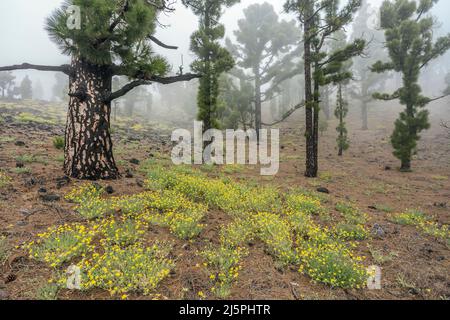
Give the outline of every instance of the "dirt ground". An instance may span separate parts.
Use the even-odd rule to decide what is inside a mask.
[[[424,134],[413,163],[414,170],[411,174],[398,172],[399,163],[392,154],[389,138],[398,109],[382,105],[372,107],[370,113],[370,129],[366,131],[359,130],[358,109],[352,112],[349,118],[351,147],[342,158],[337,156],[335,122],[330,120],[328,131],[321,136],[320,157],[320,177],[316,179],[304,179],[304,143],[301,111],[281,127],[281,165],[279,174],[274,177],[260,177],[258,167],[228,174],[236,179],[280,186],[281,190],[297,187],[315,191],[319,186],[330,190],[327,206],[332,214],[335,204],[342,200],[353,202],[370,217],[369,229],[378,224],[385,230],[385,236],[360,242],[358,252],[366,256],[368,265],[379,263],[374,256],[375,251],[386,258],[382,265],[382,290],[351,290],[333,289],[325,285],[312,283],[308,277],[300,274],[295,268],[280,270],[271,257],[265,253],[263,243],[256,242],[252,247],[237,282],[233,287],[231,299],[448,299],[450,295],[450,250],[445,242],[424,234],[414,227],[393,224],[388,219],[391,214],[417,208],[421,209],[441,224],[450,224],[450,142],[443,128],[438,125],[440,117],[432,116],[433,128]],[[29,259],[20,246],[51,225],[80,220],[71,205],[63,199],[64,194],[81,182],[71,180],[65,183],[61,160],[62,152],[53,146],[52,137],[63,134],[63,124],[20,122],[14,120],[15,109],[0,107],[0,114],[4,120],[0,125],[0,168],[13,178],[12,186],[0,191],[0,234],[6,236],[10,250],[8,259],[0,268],[0,291],[5,299],[35,299],[38,288],[45,285],[51,271],[44,265]],[[177,258],[175,271],[158,286],[157,292],[162,299],[198,299],[197,292],[208,289],[208,274],[196,265],[202,262],[194,253],[209,242],[217,242],[219,227],[230,220],[225,213],[212,211],[207,216],[207,227],[198,238],[190,242],[179,241],[163,229],[152,227],[149,231],[149,237],[169,239],[176,241],[174,254]],[[168,134],[155,131],[114,133],[116,159],[124,177],[117,181],[99,182],[105,186],[112,186],[116,195],[142,192],[142,182],[145,178],[132,159],[143,161],[149,158],[170,154],[171,147]],[[58,293],[58,299],[111,299],[107,291],[95,290],[84,293],[63,290]],[[34,155],[34,160],[24,165],[31,170],[17,170],[17,156]],[[49,193],[61,196],[60,200],[48,202],[42,200],[43,188]],[[132,299],[150,298],[130,295]],[[207,174],[215,175],[214,171]]]

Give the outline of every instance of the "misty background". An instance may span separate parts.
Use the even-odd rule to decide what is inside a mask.
[[[62,0],[0,0],[0,25],[1,35],[0,66],[19,64],[26,62],[34,64],[57,65],[69,63],[69,57],[61,54],[55,44],[51,42],[44,28],[45,20],[53,10],[61,5]],[[159,27],[156,36],[166,44],[178,46],[179,50],[169,50],[154,46],[155,51],[167,58],[172,66],[172,74],[177,72],[183,60],[184,71],[188,72],[194,57],[189,48],[191,34],[199,27],[197,17],[177,0],[174,12],[169,14],[161,14],[159,20],[165,27]],[[175,104],[180,109],[189,109],[189,114],[194,118],[196,109],[195,80],[194,83],[172,85],[162,88],[162,86],[151,86],[146,88],[153,96],[152,104],[155,112],[159,117],[158,106],[163,110],[167,109],[164,104],[170,107]],[[244,17],[243,10],[251,4],[268,2],[272,4],[281,19],[298,21],[294,15],[283,13],[283,0],[244,0],[226,11],[221,21],[225,25],[227,37],[233,40],[233,33],[238,27],[237,22]],[[450,53],[434,61],[432,65],[439,66],[440,74],[436,76],[432,67],[430,72],[424,72],[421,80],[425,95],[432,96],[439,95],[444,87],[443,78],[450,69]],[[51,100],[53,96],[52,89],[58,80],[54,73],[25,70],[13,72],[16,84],[20,84],[25,75],[29,76],[33,83],[33,87],[41,87],[40,100]],[[450,32],[450,22],[447,17],[450,12],[450,1],[441,0],[433,9],[432,13],[440,21],[434,37]],[[382,0],[374,0],[369,3],[375,7],[381,6]],[[189,87],[189,92],[185,96],[179,91]],[[298,89],[298,95],[303,95],[302,88]],[[391,89],[395,89],[395,83],[391,83]],[[178,103],[180,98],[188,102]],[[349,36],[354,30],[347,30]],[[448,118],[448,113],[444,116]]]

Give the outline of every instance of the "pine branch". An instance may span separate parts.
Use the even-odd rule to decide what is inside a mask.
[[[301,108],[305,106],[305,102],[302,102],[295,106],[284,114],[283,115],[281,119],[270,124],[262,123],[262,125],[269,126],[269,127],[272,126],[276,125],[284,121],[288,118],[296,111]]]
[[[159,46],[163,48],[172,50],[176,50],[179,48],[176,46],[172,46],[165,44],[161,41],[155,37],[151,35],[147,38]]]
[[[201,77],[200,75],[196,74],[192,74],[187,74],[177,76],[167,77],[154,76],[148,77],[144,79],[139,79],[131,82],[126,85],[120,89],[110,94],[105,100],[105,102],[110,102],[123,96],[135,88],[142,85],[150,85],[153,83],[158,83],[166,85],[168,84],[185,81],[189,81]]]
[[[26,63],[24,63],[20,65],[14,65],[10,66],[0,67],[0,71],[7,71],[22,70],[26,70],[30,69],[42,71],[59,72],[66,73],[64,74],[70,75],[71,71],[71,69],[70,65],[53,66],[43,65],[37,65]]]

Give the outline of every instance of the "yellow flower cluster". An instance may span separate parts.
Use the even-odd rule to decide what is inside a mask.
[[[161,281],[169,275],[174,266],[173,261],[168,256],[172,248],[166,244],[159,243],[149,247],[144,247],[140,244],[137,244],[123,248],[123,247],[116,245],[106,247],[104,254],[95,253],[88,259],[84,259],[79,265],[83,274],[81,285],[84,290],[96,287],[107,290],[113,295],[121,295],[130,292],[140,292],[146,295],[150,294],[157,286]],[[60,281],[64,283],[65,279]]]
[[[222,227],[220,231],[220,242],[223,246],[230,247],[238,247],[244,245],[255,238],[253,221],[249,218],[236,218],[235,220],[226,226]]]
[[[28,250],[30,257],[48,264],[52,267],[57,267],[64,263],[69,261],[74,258],[86,254],[94,249],[92,242],[95,233],[90,229],[80,224],[67,225],[67,224],[62,226],[50,228],[47,232],[38,235],[38,239],[29,243],[24,247]]]
[[[146,183],[147,187],[151,190],[159,190],[170,189],[186,196],[193,201],[206,203],[210,207],[218,208],[230,214],[240,214],[250,212],[269,212],[275,209],[280,202],[280,198],[277,191],[272,188],[252,188],[219,179],[211,179],[207,177],[196,174],[186,174],[183,172],[171,171],[161,168],[155,168],[148,171],[149,177]]]
[[[369,233],[367,229],[364,225],[360,224],[353,224],[342,222],[333,228],[335,234],[339,239],[351,241],[349,240],[364,240],[368,238],[369,237]]]
[[[337,211],[339,211],[343,217],[345,221],[340,223],[333,228],[336,236],[337,237],[344,240],[366,240],[369,236],[369,232],[365,225],[368,220],[368,215],[360,212],[357,208],[350,204],[344,203],[338,203],[336,206]]]
[[[77,206],[75,209],[83,218],[90,219],[95,219],[101,217],[105,215],[111,211],[110,203],[106,200],[102,199],[101,197],[105,190],[93,184],[84,184],[68,193],[65,198],[77,204]]]
[[[201,252],[200,254],[206,261],[204,265],[206,267],[210,270],[210,279],[215,283],[211,290],[216,295],[221,298],[225,298],[229,296],[231,289],[232,283],[235,282],[239,275],[239,271],[242,269],[241,262],[242,258],[246,256],[248,252],[246,249],[239,247],[234,248],[225,246],[221,246],[218,248],[212,248]]]
[[[257,237],[266,244],[269,249],[270,253],[274,255],[283,265],[288,265],[296,260],[295,254],[293,248],[292,232],[289,223],[276,214],[270,213],[259,213],[252,217],[254,229],[254,231]]]
[[[314,198],[303,194],[299,194],[291,193],[286,198],[286,204],[289,210],[289,211],[300,212],[307,214],[318,214],[323,213],[324,209],[319,199]]]
[[[125,217],[116,218],[106,219],[93,226],[93,229],[101,233],[104,238],[100,240],[102,244],[114,244],[124,246],[133,244],[139,241],[145,234],[148,229],[148,225],[145,221],[138,219],[137,220]]]
[[[298,253],[301,263],[299,271],[307,274],[315,281],[331,285],[332,287],[351,288],[363,288],[366,282],[368,276],[366,268],[361,263],[364,257],[355,256],[344,244],[334,241],[323,243],[311,241],[299,242]]]
[[[414,226],[426,234],[434,237],[439,238],[446,240],[450,245],[450,231],[448,225],[441,225],[436,222],[432,221],[429,216],[422,212],[418,210],[410,210],[403,213],[397,214],[392,216],[391,219],[394,223],[406,225],[410,225]]]
[[[300,193],[292,193],[284,197],[275,189],[254,187],[219,179],[212,179],[196,174],[188,174],[182,171],[171,171],[158,168],[149,170],[149,179],[146,184],[150,189],[157,190],[169,189],[183,194],[193,201],[206,202],[209,206],[218,208],[232,215],[236,220],[220,230],[221,245],[214,250],[210,250],[203,254],[210,266],[216,253],[230,258],[232,250],[237,250],[248,241],[255,239],[262,240],[272,255],[284,265],[299,263],[301,271],[309,275],[313,280],[340,287],[361,287],[367,277],[361,257],[353,256],[352,252],[343,241],[366,237],[365,223],[368,217],[347,204],[339,204],[338,209],[342,214],[347,224],[352,227],[341,224],[330,230],[317,225],[312,219],[312,215],[321,215],[326,211],[318,198]],[[225,287],[220,293],[229,292],[230,282],[220,285],[221,281],[214,289]],[[227,264],[226,257],[220,263]],[[296,235],[296,248],[293,240]],[[237,258],[234,263],[239,263]]]
[[[111,207],[119,211],[128,216],[143,220],[149,223],[166,227],[170,229],[172,233],[183,239],[189,239],[198,235],[205,226],[201,222],[207,211],[207,207],[203,205],[193,203],[180,193],[168,190],[159,192],[145,192],[141,194],[116,198],[112,200]]]

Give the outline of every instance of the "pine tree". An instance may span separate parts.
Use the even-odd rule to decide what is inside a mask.
[[[344,96],[344,89],[348,86],[349,82],[349,78],[345,78],[341,79],[338,79],[335,83],[337,86],[336,107],[335,112],[335,116],[338,120],[338,125],[336,129],[338,133],[337,141],[338,151],[338,156],[343,156],[343,152],[347,150],[350,147],[347,128],[345,120],[348,114],[349,109],[348,108],[349,105],[347,100]],[[346,47],[347,44],[346,35],[343,31],[337,31],[332,41],[330,41],[330,47],[334,52],[341,50]],[[340,72],[344,74],[349,74],[353,64],[352,60],[348,60],[341,64]]]
[[[198,59],[192,63],[191,68],[196,72],[202,75],[200,82],[197,99],[198,107],[198,120],[203,121],[203,127],[204,131],[210,129],[219,127],[218,112],[219,78],[221,74],[232,69],[234,65],[234,61],[229,52],[221,46],[219,40],[223,38],[225,34],[225,27],[218,22],[222,14],[222,9],[230,7],[240,0],[183,0],[183,4],[192,9],[195,15],[199,16],[199,30],[194,33],[191,38],[191,51],[195,53]]]
[[[411,164],[412,156],[416,151],[417,143],[420,138],[420,133],[430,127],[429,118],[429,112],[424,107],[434,100],[422,95],[419,80],[420,73],[431,61],[445,53],[450,47],[450,34],[433,42],[433,17],[428,14],[437,0],[429,0],[411,1],[407,0],[397,0],[393,1],[385,1],[381,8],[381,26],[385,31],[386,43],[391,61],[385,62],[379,61],[373,65],[372,70],[379,73],[394,71],[401,73],[403,77],[403,86],[392,94],[384,94],[378,93],[374,95],[375,98],[388,101],[398,99],[405,109],[395,123],[395,129],[391,137],[391,142],[394,149],[394,154],[401,162],[401,171],[411,171]]]
[[[374,18],[379,18],[377,13],[368,0],[364,0],[362,5],[356,17],[352,27],[353,31],[352,35],[352,39],[360,37],[366,40],[368,44],[366,51],[367,55],[363,57],[357,57],[352,61],[354,62],[352,70],[356,80],[349,89],[351,96],[360,102],[361,112],[362,130],[368,130],[368,104],[373,100],[373,93],[378,89],[382,88],[387,79],[390,74],[378,74],[371,72],[369,66],[378,61],[387,58],[387,52],[383,46],[385,40],[383,31],[379,30],[379,26],[373,22]]]
[[[33,84],[33,99],[36,100],[44,100],[44,89],[42,85],[42,84],[39,79]]]
[[[286,0],[285,11],[296,13],[303,28],[304,60],[306,127],[306,166],[305,177],[317,177],[318,173],[319,120],[320,110],[320,87],[351,77],[351,72],[340,72],[342,63],[354,57],[362,54],[366,42],[362,39],[357,39],[342,49],[334,52],[328,49],[325,44],[338,31],[343,30],[345,26],[351,23],[356,12],[361,5],[361,0],[348,0],[344,6],[340,6],[340,0],[324,0],[320,1],[308,0]]]
[[[0,84],[1,94],[2,98],[3,98],[7,97],[8,93],[8,91],[14,88],[15,84],[14,79],[15,81],[15,76],[13,76],[11,72],[0,72]]]
[[[233,33],[236,35],[237,44],[233,44],[228,39],[227,44],[237,61],[240,72],[234,74],[246,81],[250,80],[254,82],[255,94],[255,127],[258,138],[262,123],[261,113],[262,103],[271,99],[274,92],[279,90],[278,85],[282,82],[301,72],[295,68],[290,70],[291,64],[291,59],[294,57],[293,52],[298,48],[296,45],[299,41],[294,22],[280,21],[278,16],[274,10],[273,6],[267,3],[261,4],[252,4],[244,10],[244,14],[245,18],[238,21],[239,29]],[[250,69],[250,73],[245,72]],[[267,87],[264,91],[263,87]]]
[[[444,94],[449,95],[450,95],[450,73],[448,73],[445,78],[446,86],[447,86],[445,90],[444,89]]]
[[[254,88],[250,82],[241,79],[236,82],[236,79],[230,75],[224,74],[220,80],[220,86],[221,90],[219,98],[221,102],[222,107],[219,112],[222,125],[222,127],[230,129],[237,129],[241,127],[246,130],[252,127],[252,115],[254,112]]]
[[[338,133],[337,143],[338,147],[338,155],[341,156],[343,155],[343,151],[347,150],[349,148],[348,131],[346,127],[345,119],[348,113],[348,102],[344,99],[343,94],[343,84],[339,82],[337,93],[337,100],[335,112],[335,115],[339,122],[338,126],[336,129]]]
[[[171,1],[165,0],[68,0],[47,19],[46,28],[51,38],[60,48],[63,53],[71,56],[71,65],[45,66],[28,64],[0,67],[0,71],[8,71],[20,69],[33,69],[44,71],[62,72],[69,76],[69,103],[65,138],[66,139],[64,169],[68,176],[81,179],[114,179],[120,177],[113,155],[113,147],[110,131],[111,102],[137,87],[154,83],[166,84],[198,78],[198,75],[188,74],[168,77],[169,65],[164,58],[155,54],[152,48],[153,44],[169,49],[176,49],[176,47],[166,45],[154,36],[158,15],[164,11],[173,11],[168,6]],[[112,92],[112,80],[113,76],[125,76],[131,81],[116,91]],[[80,29],[76,24],[72,25],[73,13],[69,10],[71,5],[80,7]]]
[[[68,102],[69,84],[68,78],[63,74],[59,73],[55,73],[55,83],[52,89],[53,100],[57,101],[61,101]]]
[[[21,98],[25,100],[32,99],[33,95],[32,82],[27,74],[24,79],[22,81],[20,87],[20,92]]]

